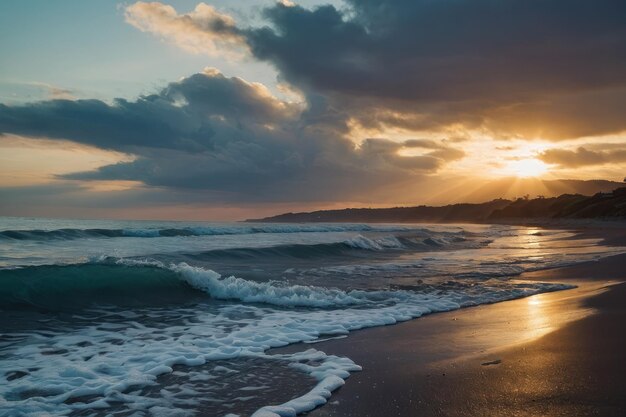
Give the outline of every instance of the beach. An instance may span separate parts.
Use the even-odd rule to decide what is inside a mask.
[[[305,413],[318,416],[582,415],[621,415],[624,410],[621,389],[623,340],[621,329],[625,253],[622,227],[612,223],[546,226],[470,224],[271,224],[113,221],[0,218],[0,307],[1,313],[0,364],[6,382],[0,388],[0,416],[80,415],[211,416],[292,416]]]
[[[0,417],[249,417],[626,416],[626,0],[436,0],[81,1],[0,1],[2,60],[0,67]]]
[[[315,346],[326,353],[349,357],[364,368],[362,372],[352,374],[345,386],[334,394],[328,404],[311,412],[313,416],[626,416],[626,384],[622,381],[626,371],[626,335],[624,325],[626,318],[626,255],[618,255],[597,261],[562,268],[526,273],[520,279],[563,282],[577,285],[576,289],[536,295],[528,298],[438,314],[395,325],[358,331],[344,339],[321,342]],[[585,229],[580,232],[587,236],[606,236],[605,242],[624,245],[624,230],[608,229]],[[298,345],[282,350],[297,351]]]

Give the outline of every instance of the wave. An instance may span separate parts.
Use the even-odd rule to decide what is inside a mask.
[[[164,304],[180,304],[196,298],[201,294],[178,279],[173,272],[159,267],[147,265],[140,267],[118,264],[100,264],[87,263],[83,264],[65,265],[30,266],[16,269],[0,269],[0,308],[9,309],[35,308],[49,310],[65,310],[78,309],[96,304],[105,304],[129,306]]]
[[[38,339],[32,344],[14,343],[14,353],[1,365],[18,378],[0,387],[4,409],[21,407],[21,415],[36,416],[43,412],[57,415],[80,414],[120,403],[129,410],[149,409],[158,414],[191,404],[187,392],[194,392],[188,384],[184,391],[173,390],[171,395],[154,398],[139,391],[138,387],[154,385],[158,376],[173,373],[177,366],[196,367],[217,360],[233,360],[244,357],[267,360],[280,360],[316,379],[318,383],[306,394],[280,405],[262,407],[253,416],[283,416],[306,412],[327,401],[331,392],[341,386],[350,373],[362,369],[349,359],[332,356],[313,350],[303,352],[269,355],[268,349],[295,343],[315,341],[322,337],[345,335],[354,330],[397,323],[429,314],[571,288],[567,285],[537,282],[473,284],[471,292],[439,289],[426,292],[341,290],[274,282],[256,282],[232,276],[223,277],[215,271],[180,263],[166,264],[157,261],[119,258],[96,263],[65,266],[42,266],[0,271],[0,309],[9,306],[46,308],[66,308],[123,301],[135,304],[163,298],[167,301],[209,298],[240,301],[236,304],[222,304],[208,311],[201,308],[165,308],[145,313],[151,319],[143,323],[141,310],[121,323],[101,321],[100,310],[87,314],[71,314],[72,320],[85,316],[79,333],[43,332],[45,343]],[[151,322],[176,318],[164,328]],[[177,315],[184,310],[190,319],[180,320]],[[274,308],[246,303],[261,303],[282,307]],[[195,380],[203,385],[212,383],[203,378]]]
[[[217,249],[196,253],[174,255],[179,259],[209,262],[232,261],[264,262],[277,259],[285,260],[290,259],[309,259],[323,258],[327,259],[335,257],[340,258],[359,255],[362,251],[374,251],[378,252],[408,250],[433,250],[427,245],[419,245],[411,240],[392,236],[380,238],[369,238],[360,235],[344,241],[332,243],[300,244],[289,244],[255,248],[239,248]]]
[[[128,273],[162,271],[161,282],[171,289],[176,283],[208,293],[213,297],[255,302],[281,300],[279,305],[310,304],[309,300],[344,303],[341,309],[272,309],[261,306],[234,304],[208,310],[164,308],[145,315],[151,319],[143,321],[141,311],[122,322],[102,320],[99,310],[95,315],[86,314],[80,332],[50,331],[36,333],[33,343],[14,343],[12,354],[0,363],[10,376],[19,376],[0,386],[0,403],[8,410],[20,409],[25,416],[107,413],[130,414],[138,409],[149,410],[154,414],[179,415],[171,410],[181,410],[181,415],[191,407],[201,409],[199,390],[191,382],[210,387],[212,374],[205,368],[194,373],[193,367],[205,366],[209,361],[234,360],[245,357],[264,360],[278,360],[313,377],[318,382],[309,392],[284,404],[262,407],[254,416],[291,416],[308,411],[325,402],[333,391],[342,385],[351,372],[362,369],[349,359],[332,356],[313,350],[293,353],[269,354],[267,350],[295,343],[319,340],[321,336],[329,337],[345,335],[354,330],[397,323],[433,313],[453,310],[465,306],[501,301],[569,287],[557,284],[530,283],[499,288],[485,287],[483,292],[463,295],[440,291],[419,294],[406,291],[351,291],[347,293],[314,287],[281,286],[277,283],[257,283],[233,277],[223,278],[213,271],[182,264],[164,265],[157,262],[120,259],[109,265],[82,265],[75,268],[108,267],[108,273],[123,271]],[[173,373],[180,365],[189,376],[189,381],[174,379],[176,386],[185,389],[159,390],[168,394],[154,397],[144,393],[138,388],[156,385],[158,376]],[[73,291],[65,274],[58,273],[47,278],[63,284],[65,292]],[[136,286],[135,292],[144,296],[148,287]],[[173,317],[177,318],[165,326],[156,323]],[[189,319],[181,320],[177,317],[183,309]],[[58,272],[69,271],[69,267],[55,267]],[[0,284],[5,281],[4,271],[0,271]],[[146,283],[146,275],[140,273],[140,282]],[[229,384],[223,385],[219,380],[222,389],[231,389]],[[247,381],[256,381],[254,374]],[[47,288],[55,288],[52,281]],[[124,280],[117,279],[118,287]]]
[[[175,228],[143,228],[121,229],[104,229],[100,228],[86,229],[74,229],[70,228],[50,230],[8,230],[0,231],[0,239],[7,240],[36,240],[40,241],[53,240],[67,240],[93,238],[105,238],[126,237],[143,238],[227,235],[287,233],[317,233],[340,232],[362,232],[375,231],[386,232],[417,231],[422,230],[399,226],[381,227],[375,227],[363,224],[319,225],[277,224],[275,225],[241,226],[226,226],[222,225]]]
[[[382,290],[374,291],[358,290],[344,291],[337,289],[303,285],[291,285],[283,281],[267,281],[259,282],[232,276],[224,277],[213,270],[190,265],[184,262],[167,264],[157,260],[117,259],[109,258],[98,263],[90,263],[62,266],[32,266],[16,269],[0,270],[0,309],[32,308],[54,310],[68,310],[98,305],[136,306],[151,305],[182,304],[201,301],[208,296],[213,299],[238,301],[245,303],[260,303],[283,307],[338,308],[392,304],[414,296],[403,290]],[[493,286],[485,286],[487,297]]]
[[[250,303],[262,303],[288,307],[312,307],[321,308],[340,307],[367,303],[368,299],[358,296],[364,293],[355,291],[347,292],[336,289],[330,289],[310,286],[296,285],[289,286],[278,282],[255,282],[232,276],[224,278],[217,272],[182,263],[175,265],[171,265],[169,269],[180,274],[181,278],[194,288],[204,291],[213,298],[225,300],[235,300]]]
[[[89,238],[122,237],[124,231],[120,229],[59,229],[55,230],[8,230],[0,231],[0,239],[5,240],[35,240],[39,241],[52,240],[67,240],[85,238]]]
[[[331,243],[301,244],[289,244],[255,248],[239,248],[217,249],[197,253],[183,254],[177,254],[171,258],[177,261],[224,262],[239,262],[243,261],[261,263],[278,260],[285,262],[291,260],[302,260],[323,259],[327,261],[334,259],[343,260],[350,257],[362,257],[371,251],[392,255],[408,252],[422,252],[446,250],[475,248],[484,246],[488,242],[471,240],[452,235],[428,238],[409,236],[391,236],[372,238],[359,235],[344,241]]]
[[[201,299],[202,295],[221,300],[235,300],[248,303],[263,303],[286,307],[305,307],[326,308],[362,304],[369,302],[358,291],[351,295],[341,290],[299,285],[290,286],[280,282],[255,282],[232,276],[224,277],[212,270],[191,266],[185,263],[167,265],[158,261],[118,259],[95,264],[91,263],[63,266],[37,266],[0,270],[0,308],[8,309],[33,307],[42,309],[59,310],[82,308],[97,304],[109,304],[126,306],[164,304],[179,304]]]
[[[346,292],[339,290],[312,286],[298,285],[290,285],[281,281],[258,282],[232,276],[226,277],[212,270],[189,265],[183,262],[166,265],[162,262],[153,260],[118,259],[114,261],[116,265],[131,267],[143,267],[154,268],[175,273],[177,278],[190,286],[207,294],[215,299],[226,300],[235,300],[247,303],[261,303],[287,307],[308,307],[323,308],[348,306],[369,303],[370,299],[364,296],[367,292],[356,290]]]
[[[405,248],[405,246],[398,237],[393,236],[376,239],[370,239],[365,237],[361,235],[359,235],[342,243],[353,248],[371,250],[398,249]]]

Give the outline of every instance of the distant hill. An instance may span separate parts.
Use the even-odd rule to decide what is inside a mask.
[[[578,194],[590,196],[600,192],[608,192],[625,185],[622,183],[605,180],[545,180],[534,178],[521,179],[517,178],[504,178],[485,183],[476,188],[469,187],[465,184],[445,190],[446,194],[455,196],[456,200],[443,202],[444,204],[461,202],[466,203],[480,203],[496,199],[506,199],[513,200],[528,195],[531,199],[539,196],[554,197],[566,194]]]
[[[590,197],[567,194],[553,198],[519,199],[512,202],[508,205],[494,210],[487,219],[536,218],[609,218],[626,217],[626,186],[607,193],[598,193]]]
[[[418,221],[439,222],[456,222],[484,220],[494,211],[505,207],[512,203],[508,200],[494,200],[490,202],[479,204],[457,204],[438,207],[427,206],[383,208],[374,209],[366,208],[351,208],[336,210],[327,210],[299,213],[288,213],[261,219],[247,221],[280,222],[414,222]]]
[[[508,219],[557,218],[626,218],[626,186],[610,192],[597,193],[591,197],[578,194],[564,194],[558,197],[544,198],[521,198],[514,200],[499,199],[484,203],[472,204],[456,204],[436,207],[426,206],[383,208],[376,209],[362,208],[350,208],[339,210],[324,210],[311,212],[291,213],[260,219],[246,220],[252,222],[385,222],[393,223],[412,222],[479,222],[500,221]]]

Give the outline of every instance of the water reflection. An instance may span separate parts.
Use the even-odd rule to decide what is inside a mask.
[[[529,298],[526,303],[527,307],[527,312],[526,339],[530,340],[538,338],[548,333],[554,329],[552,316],[547,311],[549,307],[546,304],[544,294],[542,294]]]

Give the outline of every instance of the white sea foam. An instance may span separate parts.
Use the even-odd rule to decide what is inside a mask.
[[[157,229],[125,229],[121,232],[124,236],[133,237],[159,237],[161,232]]]
[[[475,285],[479,282],[472,282],[472,286],[475,290],[470,295],[460,291],[444,293],[437,291],[437,296],[401,290],[381,290],[373,291],[359,290],[343,291],[339,289],[299,285],[289,285],[279,281],[257,282],[233,276],[224,277],[215,271],[182,263],[167,265],[159,261],[146,259],[132,259],[120,258],[115,263],[131,266],[152,266],[170,270],[178,274],[179,278],[198,290],[204,291],[213,298],[221,300],[235,300],[247,303],[259,303],[287,307],[336,308],[360,308],[367,308],[370,313],[380,311],[383,306],[391,306],[399,312],[409,306],[417,307],[420,313],[411,317],[420,317],[423,312],[422,307],[432,305],[435,311],[446,311],[469,305],[494,302],[523,297],[542,292],[573,288],[567,285],[544,283],[531,283],[518,286],[514,283],[499,281],[489,282],[493,278],[517,275],[525,270],[521,266],[496,264],[494,271],[481,274],[459,271],[457,276],[483,279],[484,286]],[[419,268],[420,264],[411,262],[396,264],[357,265],[329,268],[334,273],[344,273],[350,275],[360,275],[367,271],[371,273],[387,272],[396,273],[405,268]],[[374,326],[388,323],[373,323]]]
[[[332,356],[313,350],[292,354],[269,354],[269,349],[295,343],[345,336],[355,329],[392,324],[427,314],[569,288],[565,285],[495,279],[525,271],[608,255],[607,249],[547,248],[541,244],[547,238],[534,234],[530,245],[516,238],[517,232],[500,226],[481,232],[480,239],[510,236],[510,242],[475,250],[461,243],[463,250],[430,252],[427,256],[400,250],[394,258],[382,250],[400,248],[403,242],[410,248],[412,243],[455,246],[461,236],[444,229],[433,231],[411,228],[410,240],[381,237],[382,227],[369,229],[367,225],[225,225],[196,231],[202,233],[238,231],[242,228],[258,228],[264,236],[237,236],[234,244],[222,235],[210,249],[240,248],[260,240],[264,246],[341,243],[368,250],[357,265],[353,259],[335,264],[320,262],[294,266],[284,273],[299,283],[313,283],[297,275],[304,271],[320,280],[314,285],[294,285],[294,281],[260,282],[238,276],[223,276],[210,269],[178,262],[166,263],[148,259],[117,259],[118,263],[136,267],[156,267],[170,270],[191,286],[207,293],[214,300],[190,307],[144,308],[128,310],[112,307],[73,314],[68,326],[54,328],[50,322],[40,331],[25,330],[14,336],[20,341],[3,344],[0,365],[7,380],[0,385],[0,417],[64,415],[83,410],[86,415],[95,410],[104,414],[122,408],[130,414],[140,411],[147,415],[188,415],[190,410],[202,408],[202,401],[221,401],[218,387],[212,396],[201,390],[228,384],[238,360],[279,361],[315,379],[315,388],[279,406],[261,407],[254,417],[294,416],[326,402],[332,391],[342,385],[351,372],[361,369],[351,359]],[[141,257],[161,252],[176,260],[176,253],[183,251],[187,254],[207,250],[210,239],[180,237],[175,239],[152,239],[155,248],[132,255]],[[449,280],[445,286],[425,286],[422,292],[391,290],[366,291],[362,288],[389,288],[385,277],[410,277],[413,285],[421,281],[422,274]],[[264,399],[262,386],[253,382],[232,397],[243,403],[253,395]],[[322,231],[330,227],[334,232],[353,231],[321,239],[313,234],[289,236],[290,232]],[[156,381],[170,376],[186,380],[161,391]],[[145,396],[140,387],[153,387],[159,395]],[[99,248],[106,240],[88,241]],[[76,251],[87,257],[82,242]],[[58,246],[52,244],[50,253],[56,254]],[[344,286],[355,290],[336,289],[342,282]],[[207,370],[217,360],[226,361]],[[94,262],[112,262],[104,257]],[[131,256],[122,250],[118,256]],[[238,409],[225,407],[225,413]],[[143,247],[133,242],[133,249]],[[167,230],[160,227],[149,230]]]
[[[276,356],[265,353],[269,348],[331,336],[344,335],[353,330],[396,323],[434,312],[453,310],[465,306],[506,300],[570,287],[564,285],[535,283],[497,287],[487,286],[481,291],[468,294],[453,292],[416,293],[405,291],[352,291],[347,293],[337,290],[310,288],[276,287],[232,277],[223,279],[216,272],[181,264],[167,266],[181,275],[182,279],[216,297],[285,305],[334,307],[330,309],[304,310],[300,309],[282,310],[253,304],[221,307],[218,311],[191,310],[192,319],[181,324],[158,328],[141,324],[132,318],[118,325],[90,325],[73,332],[48,333],[44,338],[35,334],[31,344],[14,346],[9,359],[0,360],[0,367],[7,372],[26,372],[25,376],[0,386],[0,416],[12,416],[17,409],[24,417],[45,414],[62,415],[81,409],[109,407],[112,402],[121,402],[130,408],[158,411],[164,407],[172,413],[177,409],[188,408],[190,400],[175,394],[158,398],[149,398],[133,392],[133,388],[154,384],[158,375],[172,372],[175,365],[197,366],[213,360],[230,359],[253,356],[270,360],[280,359],[315,377],[319,382],[312,391],[279,407],[263,407],[256,417],[293,415],[309,410],[325,402],[332,391],[341,385],[350,372],[359,369],[350,359],[327,356],[320,352],[308,351],[301,355],[317,355],[317,362],[302,365],[300,354]],[[90,402],[67,403],[68,399],[83,396],[97,396]],[[158,312],[164,319],[169,314],[166,309]]]
[[[168,268],[179,273],[183,280],[195,288],[204,291],[216,299],[231,300],[238,300],[250,303],[264,303],[282,306],[300,307],[336,307],[360,304],[368,301],[354,297],[349,294],[339,290],[312,287],[299,285],[291,286],[280,285],[274,282],[255,282],[232,276],[223,278],[214,271],[188,265],[184,263],[172,265]]]
[[[361,235],[352,238],[345,241],[344,243],[352,247],[360,249],[372,250],[397,249],[403,248],[405,246],[394,236],[390,236],[382,238],[374,239],[370,239]]]
[[[309,392],[299,397],[277,406],[265,406],[255,412],[252,417],[287,417],[310,411],[317,407],[326,403],[332,392],[345,384],[345,380],[350,374],[350,372],[360,371],[361,367],[355,364],[350,359],[333,356],[328,356],[321,352],[312,349],[304,352],[297,353],[292,355],[282,355],[287,359],[295,361],[292,366],[301,370],[313,376],[318,380],[318,384]],[[314,366],[302,363],[305,360],[324,360],[324,366]]]

